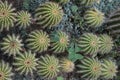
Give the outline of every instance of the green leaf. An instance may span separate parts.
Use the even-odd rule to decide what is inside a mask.
[[[77,12],[78,8],[75,4],[74,6],[71,6],[71,9],[73,13]]]
[[[65,79],[61,76],[57,77],[57,80],[63,80]]]

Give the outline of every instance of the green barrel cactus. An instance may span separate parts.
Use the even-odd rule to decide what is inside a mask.
[[[74,71],[75,65],[73,64],[75,63],[65,58],[64,58],[60,60],[61,70],[64,72],[68,73]]]
[[[31,32],[28,36],[27,42],[28,42],[27,46],[31,49],[35,51],[36,52],[42,52],[47,50],[50,44],[50,41],[49,36],[45,31],[44,33],[41,29],[40,31],[38,30]]]
[[[15,60],[13,64],[15,66],[15,70],[19,72],[21,73],[19,74],[23,74],[27,75],[30,74],[28,73],[33,74],[33,71],[37,70],[36,69],[37,64],[38,66],[37,61],[39,59],[35,58],[35,54],[32,54],[31,51],[26,51],[20,54],[17,54],[19,55],[15,57]]]
[[[70,0],[54,0],[59,3],[64,4],[68,3]]]
[[[115,45],[113,45],[113,41],[111,37],[106,34],[102,34],[104,35],[100,35],[99,39],[100,41],[100,53],[103,54],[108,53],[113,49],[111,48]]]
[[[99,78],[101,74],[101,63],[97,60],[99,59],[90,58],[88,57],[82,60],[80,65],[77,66],[80,68],[79,74],[80,72],[82,76],[80,76],[89,80],[97,80],[97,78]]]
[[[38,62],[39,66],[38,64],[38,74],[42,76],[44,78],[49,80],[54,78],[58,76],[57,75],[59,71],[59,66],[60,68],[59,64],[59,60],[56,58],[54,57],[56,56],[51,56],[47,55],[45,56],[41,56],[40,60]]]
[[[21,28],[25,28],[29,26],[30,26],[31,22],[32,24],[31,19],[31,14],[26,11],[20,11],[19,13],[18,11],[17,18],[17,24],[15,24]]]
[[[8,36],[2,39],[4,40],[0,43],[1,45],[1,50],[5,52],[3,53],[10,55],[8,56],[14,55],[12,56],[17,56],[15,55],[20,53],[20,51],[22,51],[23,44],[22,43],[22,39],[21,41],[20,36],[15,36],[15,34],[11,34],[13,35],[6,35]]]
[[[69,44],[69,40],[68,35],[64,32],[60,31],[58,31],[54,34],[53,35],[51,38],[51,43],[52,49],[54,52],[55,53],[61,53],[65,51]]]
[[[12,77],[13,76],[12,69],[9,65],[10,64],[3,62],[5,61],[0,61],[0,80],[12,80],[11,76]]]
[[[61,19],[62,21],[63,12],[62,7],[59,6],[59,4],[52,2],[47,2],[47,3],[40,5],[36,11],[35,18],[36,16],[37,22],[37,23],[41,25],[43,28],[48,27],[50,28],[55,26],[60,23]]]
[[[4,2],[0,1],[0,31],[2,31],[4,29],[9,30],[10,27],[14,27],[14,22],[16,21],[16,17],[15,19],[16,16],[16,13],[14,13],[15,9],[16,8],[12,8],[12,4],[8,4],[8,2],[6,1]]]
[[[86,6],[90,6],[96,3],[100,3],[100,0],[79,0],[82,5]]]
[[[110,60],[105,60],[104,58],[102,65],[102,75],[106,80],[111,79],[112,79],[116,76],[117,70],[117,68],[116,63]]]
[[[95,35],[92,33],[85,33],[80,37],[79,42],[79,46],[82,50],[81,51],[85,53],[85,55],[97,56],[95,55],[98,53],[99,49],[99,38]]]
[[[105,18],[103,13],[97,10],[98,9],[92,9],[94,10],[90,10],[86,11],[84,16],[85,22],[89,27],[95,28],[101,26],[103,23]]]

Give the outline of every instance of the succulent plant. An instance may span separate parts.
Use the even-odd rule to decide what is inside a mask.
[[[80,68],[79,74],[80,72],[82,76],[84,78],[86,78],[90,80],[97,80],[97,77],[98,79],[101,74],[101,64],[98,60],[98,59],[86,57],[86,59],[85,57],[82,61],[81,59],[81,64],[77,66]]]
[[[109,80],[107,79],[113,79],[114,76],[116,76],[117,70],[117,68],[116,63],[110,60],[108,60],[104,59],[102,65],[102,75],[105,79]]]
[[[52,45],[52,51],[53,49],[54,53],[60,53],[65,51],[69,44],[69,40],[68,36],[65,32],[59,31],[58,31],[54,34],[53,35],[51,38],[51,43],[52,41],[51,47]]]
[[[96,9],[92,9],[85,12],[84,20],[85,18],[85,23],[90,27],[95,28],[101,26],[103,23],[105,18],[103,13],[99,11]]]
[[[8,2],[6,1],[4,2],[0,1],[0,31],[1,31],[5,28],[7,30],[9,30],[10,27],[14,27],[14,23],[16,20],[16,19],[15,16],[16,18],[16,13],[14,13],[15,9],[16,8],[12,8],[12,4],[8,4]]]
[[[94,4],[95,3],[100,3],[100,0],[79,0],[82,5],[86,6],[90,6]]]
[[[15,66],[15,70],[20,72],[20,74],[24,74],[27,75],[30,74],[28,73],[33,74],[33,71],[37,70],[36,69],[37,64],[38,66],[37,61],[39,59],[35,58],[35,54],[32,54],[31,51],[26,51],[22,54],[23,53],[19,54],[17,54],[19,55],[15,57],[15,60],[13,64]]]
[[[99,38],[95,35],[92,33],[85,33],[80,37],[79,42],[79,46],[82,50],[81,51],[85,53],[87,56],[88,54],[92,56],[96,56],[96,55],[99,50]]]
[[[12,56],[16,56],[16,54],[19,54],[22,49],[23,46],[22,41],[20,38],[20,36],[15,36],[15,34],[11,34],[13,35],[6,35],[8,36],[2,39],[4,40],[0,43],[1,45],[1,50],[3,50],[5,54],[8,54],[9,56],[14,55]]]
[[[49,79],[49,80],[54,78],[57,77],[57,73],[59,72],[59,66],[60,68],[59,64],[59,60],[54,56],[47,55],[45,56],[41,56],[40,60],[37,62],[39,63],[38,70],[38,74],[42,76],[44,78]]]
[[[12,80],[11,76],[12,77],[13,76],[12,69],[9,65],[10,64],[3,62],[5,61],[0,61],[0,80]]]
[[[75,67],[74,62],[71,61],[65,58],[64,58],[60,60],[61,70],[64,72],[68,73],[73,71]]]
[[[21,28],[25,28],[29,26],[30,26],[31,22],[31,14],[26,11],[20,11],[19,13],[18,11],[17,20],[17,24],[15,24],[21,27]]]
[[[103,54],[108,53],[112,50],[113,44],[112,38],[106,34],[102,34],[104,35],[100,35],[99,39],[100,41],[100,47],[99,50],[100,48],[100,53]]]
[[[27,44],[29,48],[35,51],[36,52],[42,52],[47,50],[49,45],[50,45],[50,41],[49,36],[45,31],[44,33],[41,29],[40,31],[38,30],[34,31],[29,34],[29,36],[27,40],[28,44]]]
[[[37,23],[44,27],[45,29],[45,27],[49,27],[50,28],[55,26],[60,23],[61,19],[62,21],[63,11],[62,9],[59,5],[59,4],[52,2],[48,2],[44,4],[43,4],[38,7],[36,11],[36,16],[35,14],[37,21]]]
[[[64,4],[68,3],[70,0],[55,0],[56,2]]]

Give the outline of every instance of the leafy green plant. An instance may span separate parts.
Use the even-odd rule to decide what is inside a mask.
[[[11,34],[13,35],[7,35],[7,37],[4,37],[2,42],[0,43],[1,45],[1,50],[5,52],[3,53],[10,55],[8,56],[14,55],[12,56],[16,56],[16,54],[20,54],[21,52],[19,51],[22,51],[23,43],[22,45],[22,40],[21,40],[19,35],[15,36],[15,34]]]
[[[41,5],[36,9],[36,13],[35,16],[37,20],[38,25],[39,24],[45,28],[45,27],[49,27],[50,28],[55,26],[60,23],[61,19],[62,21],[63,11],[62,9],[59,5],[59,4],[52,2],[47,2],[47,3]]]
[[[47,55],[45,56],[41,56],[40,60],[37,62],[39,63],[38,70],[38,74],[42,76],[44,78],[48,79],[52,79],[56,77],[57,77],[57,75],[59,71],[60,65],[59,64],[59,60],[54,56]]]
[[[20,11],[19,13],[18,11],[17,20],[17,24],[16,25],[22,28],[26,28],[26,27],[30,26],[31,22],[31,14],[26,11]]]
[[[83,78],[94,80],[98,79],[100,77],[101,73],[101,63],[97,60],[99,59],[90,58],[88,57],[86,58],[82,60],[81,59],[81,64],[77,66],[80,68],[79,74],[80,73],[81,73]]]
[[[113,79],[114,76],[116,76],[117,70],[117,68],[116,63],[110,60],[108,60],[104,59],[102,65],[102,76],[106,79]]]
[[[52,45],[51,43],[52,49],[54,52],[55,53],[59,53],[64,52],[67,48],[69,44],[69,39],[68,35],[64,32],[60,31],[57,31],[54,35],[54,32],[51,36],[53,37],[51,37],[51,41]]]
[[[99,49],[99,38],[95,35],[91,33],[85,33],[80,37],[79,41],[79,45],[82,50],[80,51],[84,52],[85,55],[97,56],[95,55],[98,53]]]
[[[0,61],[0,80],[12,80],[12,78],[11,78],[13,75],[12,71],[12,67],[9,66],[9,64],[3,61]]]
[[[95,28],[101,26],[103,23],[105,18],[103,13],[96,9],[91,10],[93,9],[86,11],[85,13],[84,20],[85,18],[85,23],[90,27]]]
[[[101,54],[109,53],[112,49],[113,45],[113,41],[111,37],[106,34],[102,34],[104,35],[100,35],[99,39],[100,41],[100,49],[99,47],[100,51],[100,55]]]
[[[74,71],[75,66],[74,62],[73,62],[68,59],[64,58],[60,60],[61,70],[64,72],[68,73]]]
[[[27,40],[25,40],[29,43],[27,45],[28,47],[36,52],[42,52],[47,50],[49,45],[50,45],[50,42],[49,35],[45,32],[41,30],[40,31],[38,30],[31,32],[28,36]]]
[[[33,71],[37,70],[36,67],[38,64],[37,63],[38,59],[36,58],[35,57],[35,53],[33,54],[32,55],[31,51],[26,51],[22,54],[23,53],[19,54],[17,54],[19,55],[15,57],[15,60],[13,64],[15,66],[15,70],[19,72],[21,74],[29,75],[28,74],[30,73],[32,76],[33,72]]]
[[[3,31],[3,29],[9,30],[10,27],[14,27],[14,23],[16,20],[16,19],[15,16],[16,18],[15,8],[12,8],[12,4],[8,4],[8,2],[6,1],[4,2],[0,1],[0,31]]]

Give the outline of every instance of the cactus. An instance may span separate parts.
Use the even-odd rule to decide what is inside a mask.
[[[51,38],[51,43],[52,41],[51,47],[52,45],[52,51],[53,49],[54,53],[60,53],[65,51],[69,44],[69,39],[67,34],[61,31],[58,31],[54,34],[53,35]]]
[[[1,44],[1,50],[3,50],[5,54],[8,54],[9,56],[14,55],[12,56],[16,56],[16,54],[19,54],[22,49],[23,46],[22,41],[20,38],[20,36],[15,36],[15,34],[11,34],[13,35],[7,35],[7,37],[3,38],[3,40]]]
[[[100,3],[100,0],[79,0],[82,5],[86,6],[90,6],[96,3]]]
[[[5,61],[0,61],[0,80],[12,80],[11,76],[12,77],[13,76],[12,69],[9,65],[10,64],[3,62]]]
[[[105,18],[103,13],[97,10],[98,9],[95,9],[91,10],[93,9],[86,11],[85,13],[84,20],[85,18],[85,23],[90,27],[95,28],[101,26],[103,23]]]
[[[44,33],[41,29],[40,31],[37,30],[32,32],[27,36],[29,36],[27,40],[28,44],[27,45],[28,47],[36,52],[42,52],[47,50],[49,45],[50,45],[50,41],[49,36],[45,31]]]
[[[68,3],[70,0],[54,0],[59,3],[64,4]]]
[[[43,28],[47,27],[48,28],[49,27],[50,28],[55,26],[60,23],[61,19],[62,21],[63,12],[62,8],[56,3],[52,2],[48,2],[46,3],[41,5],[37,8],[35,16],[36,16],[37,22],[39,24],[42,26],[43,26]]]
[[[80,65],[77,66],[80,68],[79,74],[80,73],[81,73],[83,78],[87,78],[89,80],[97,80],[97,77],[98,79],[101,74],[101,63],[97,60],[99,59],[90,58],[86,57],[86,58],[82,60]]]
[[[62,71],[68,73],[73,71],[75,67],[74,63],[71,61],[65,58],[64,58],[60,60],[61,68]]]
[[[47,56],[41,56],[40,60],[37,62],[39,63],[38,70],[38,74],[42,76],[44,78],[48,79],[49,80],[54,78],[57,77],[57,73],[59,72],[59,66],[60,68],[59,64],[59,60],[53,56],[45,55]]]
[[[17,24],[16,25],[21,27],[19,28],[25,28],[29,26],[30,26],[31,22],[31,14],[26,11],[20,11],[19,13],[18,11],[17,20]]]
[[[117,72],[117,67],[115,63],[116,62],[114,62],[110,60],[105,60],[104,58],[102,65],[102,75],[106,80],[111,79],[113,79],[114,75],[115,77]]]
[[[14,23],[16,20],[16,19],[15,16],[16,18],[16,13],[14,13],[15,9],[16,8],[12,8],[12,4],[8,4],[8,2],[6,1],[4,2],[0,1],[0,31],[3,31],[3,29],[9,30],[10,27],[14,27]]]
[[[106,34],[100,35],[100,39],[99,37],[100,43],[100,47],[99,50],[100,48],[100,53],[103,54],[108,53],[112,50],[113,44],[112,38]]]
[[[15,62],[12,64],[15,66],[15,70],[19,72],[21,73],[19,74],[23,74],[28,75],[30,73],[32,76],[33,72],[33,71],[37,70],[36,69],[37,64],[38,66],[37,61],[39,59],[35,58],[35,54],[32,54],[31,51],[27,51],[29,52],[25,51],[22,55],[22,52],[21,54],[17,54],[19,55],[15,57]]]
[[[85,53],[87,56],[88,54],[92,56],[96,56],[97,52],[98,54],[99,48],[99,38],[95,35],[91,33],[85,33],[80,37],[79,41],[79,45],[82,50],[81,51]]]

